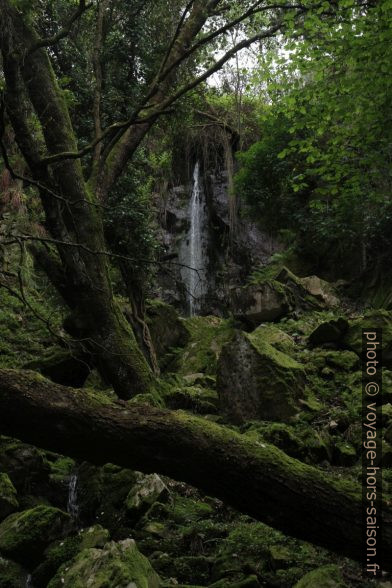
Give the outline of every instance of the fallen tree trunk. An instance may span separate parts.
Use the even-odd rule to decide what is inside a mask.
[[[32,372],[2,369],[0,373],[0,432],[35,445],[99,465],[109,462],[148,473],[157,472],[196,486],[208,494],[219,498],[235,508],[288,534],[314,543],[348,557],[360,560],[363,554],[361,492],[359,485],[332,479],[317,469],[290,458],[275,447],[252,441],[226,428],[182,412],[168,411],[122,401],[113,402],[101,395],[90,390],[77,390],[57,385]],[[384,511],[382,553],[386,569],[392,569],[392,561],[389,556],[392,548],[392,512],[389,507]]]

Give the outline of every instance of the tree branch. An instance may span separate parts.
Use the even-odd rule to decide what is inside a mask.
[[[89,8],[93,6],[92,2],[86,5],[86,0],[79,0],[79,5],[75,12],[71,16],[63,27],[56,34],[51,37],[40,39],[31,45],[27,52],[27,56],[31,55],[32,53],[41,48],[45,47],[49,47],[54,45],[64,38],[68,36],[75,21],[79,19]]]

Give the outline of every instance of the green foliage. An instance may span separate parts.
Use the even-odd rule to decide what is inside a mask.
[[[304,34],[296,28],[287,14],[288,36],[279,51],[271,51],[266,64],[275,71],[273,80],[270,72],[259,71],[260,76],[268,86],[271,104],[260,124],[262,138],[240,157],[242,167],[237,179],[238,185],[265,225],[274,229],[294,229],[302,251],[316,263],[351,274],[364,269],[369,262],[391,245],[392,206],[390,200],[391,180],[390,165],[392,137],[391,110],[392,82],[388,74],[392,48],[391,5],[385,0],[360,11],[354,2],[338,2],[340,11],[335,19],[325,19],[321,12],[326,8],[321,4],[319,14],[309,11],[304,20]],[[290,39],[290,27],[294,34]],[[348,256],[351,262],[344,263]]]

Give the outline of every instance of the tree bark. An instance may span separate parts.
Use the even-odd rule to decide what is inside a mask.
[[[54,384],[36,373],[2,369],[0,373],[0,427],[3,434],[10,435],[43,448],[101,465],[109,462],[145,472],[157,472],[196,486],[209,495],[216,496],[237,509],[286,533],[322,546],[341,555],[360,560],[363,554],[361,490],[359,485],[346,481],[336,480],[317,469],[289,457],[275,447],[255,442],[226,428],[179,411],[174,412],[122,401],[112,402],[104,396],[87,390],[77,390]],[[378,543],[385,569],[392,570],[392,561],[389,556],[392,548],[392,512],[389,506],[383,510],[383,539]]]
[[[93,252],[106,250],[102,221],[96,198],[85,181],[80,161],[69,159],[48,167],[40,162],[41,152],[45,150],[50,154],[77,150],[75,135],[63,95],[58,85],[47,52],[41,48],[29,53],[29,48],[39,45],[39,36],[19,11],[7,0],[0,0],[0,38],[6,87],[5,97],[7,112],[12,124],[19,147],[30,168],[33,178],[41,184],[40,194],[46,216],[46,227],[55,241],[63,269],[61,283],[57,282],[58,272],[48,274],[74,313],[75,335],[82,339],[85,346],[92,355],[104,378],[111,382],[117,394],[123,398],[129,398],[138,393],[148,390],[152,381],[152,373],[137,343],[132,329],[123,316],[113,296],[109,274],[107,256]],[[37,139],[27,115],[34,110],[40,122],[44,141]]]

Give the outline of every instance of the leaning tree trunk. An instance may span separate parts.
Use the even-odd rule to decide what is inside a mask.
[[[361,490],[357,484],[336,480],[317,469],[289,457],[273,446],[258,443],[228,429],[182,412],[174,412],[119,401],[114,402],[91,391],[73,389],[54,384],[31,372],[0,370],[0,428],[3,433],[44,448],[97,464],[112,463],[146,472],[157,472],[194,485],[210,495],[218,497],[235,508],[286,533],[322,546],[344,556],[360,560],[363,552]],[[383,515],[383,540],[379,544],[385,569],[392,570],[392,561],[389,556],[392,548],[392,510],[386,506]]]
[[[80,160],[70,158],[51,164],[42,154],[49,156],[78,151],[77,144],[63,94],[58,86],[47,52],[42,48],[36,48],[39,41],[37,34],[21,13],[7,0],[0,0],[0,39],[6,85],[5,96],[6,110],[15,132],[16,141],[29,167],[35,183],[38,187],[46,216],[46,225],[50,238],[55,245],[62,265],[62,271],[48,274],[73,311],[73,332],[93,356],[102,375],[111,382],[118,395],[123,398],[128,398],[149,388],[152,376],[148,365],[138,346],[133,332],[114,300],[109,275],[100,204],[84,177]],[[34,129],[32,123],[34,111],[41,125],[43,140]],[[62,282],[58,283],[58,276],[62,275]]]

